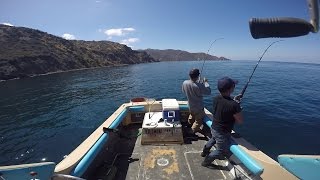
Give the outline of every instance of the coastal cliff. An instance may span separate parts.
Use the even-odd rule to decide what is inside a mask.
[[[224,60],[231,60],[229,59],[224,57],[220,57],[214,56],[204,53],[191,53],[186,51],[170,49],[163,50],[151,49],[148,49],[144,50],[140,50],[140,52],[146,52],[152,57],[157,60],[162,61],[186,61],[205,60],[221,61]]]
[[[125,45],[109,41],[90,41],[68,40],[38,30],[22,27],[17,27],[2,25],[0,25],[0,80],[4,80],[27,77],[42,74],[87,68],[124,65],[151,62],[155,62],[157,61],[145,52],[135,51]]]
[[[150,49],[142,50],[133,50],[129,47],[119,43],[108,41],[95,41],[69,40],[37,30],[23,27],[18,27],[3,25],[0,24],[0,81],[18,78],[31,77],[36,75],[60,72],[87,68],[91,68],[111,66],[115,66],[164,61],[178,61],[213,60],[228,60],[227,58],[214,56],[203,53],[190,53],[185,51],[169,49],[165,50]]]

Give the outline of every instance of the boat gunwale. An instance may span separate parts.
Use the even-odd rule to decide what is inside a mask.
[[[54,172],[61,174],[69,174],[98,140],[103,134],[103,127],[110,127],[116,118],[126,109],[133,106],[141,106],[141,105],[149,107],[145,109],[147,113],[148,108],[150,112],[150,106],[157,106],[161,105],[161,101],[156,101],[151,104],[148,102],[132,102],[123,104],[111,115],[92,133],[77,147],[64,159],[60,162],[57,165]],[[277,174],[281,174],[281,177],[286,177],[290,179],[296,179],[296,177],[290,173],[282,167],[281,167],[279,163],[271,158],[241,137],[237,138],[232,137],[233,141],[235,142],[237,146],[245,152],[251,157],[258,162],[261,163],[264,169],[263,174],[262,172],[261,177],[271,177],[275,178]],[[206,115],[212,120],[213,118],[212,113],[205,108]],[[179,105],[187,105],[187,101],[178,101]]]
[[[155,101],[151,104],[147,101],[143,101],[145,102],[131,102],[122,104],[115,112],[111,115],[93,132],[65,158],[57,164],[57,165],[54,171],[55,173],[64,174],[71,174],[71,172],[75,167],[88,152],[95,144],[103,134],[103,127],[105,127],[109,128],[119,115],[126,109],[133,106],[140,106],[142,105],[152,107],[150,106],[161,105],[161,101]],[[187,101],[178,101],[179,104],[187,104]]]

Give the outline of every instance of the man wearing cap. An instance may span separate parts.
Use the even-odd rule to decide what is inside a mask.
[[[213,115],[214,119],[211,128],[211,132],[212,136],[203,148],[203,152],[201,154],[202,157],[206,157],[201,164],[203,166],[208,166],[216,159],[220,159],[229,158],[231,155],[230,149],[231,137],[231,132],[234,126],[235,122],[239,123],[243,123],[243,117],[241,112],[240,101],[241,95],[236,96],[233,100],[230,96],[233,92],[238,81],[232,79],[228,77],[224,77],[218,80],[217,87],[221,95],[217,95],[214,99],[213,106]],[[216,149],[210,153],[210,148],[216,143]]]
[[[193,134],[200,131],[200,128],[202,124],[202,121],[205,116],[203,99],[203,95],[210,95],[211,93],[211,89],[206,79],[205,81],[205,78],[203,83],[199,82],[199,78],[200,72],[199,74],[199,69],[193,69],[189,72],[190,80],[185,80],[182,85],[182,92],[187,96],[190,114],[188,121],[192,127],[191,126],[192,132]]]

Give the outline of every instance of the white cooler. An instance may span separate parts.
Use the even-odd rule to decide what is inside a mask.
[[[176,121],[173,123],[165,122],[164,120],[160,122],[159,121],[159,120],[164,117],[162,116],[162,112],[152,112],[148,113],[145,113],[144,120],[142,126],[142,131],[141,144],[145,145],[146,144],[174,144],[172,143],[179,144],[183,144],[183,140],[182,127],[180,121]],[[149,120],[149,116],[150,114],[150,118]]]
[[[162,99],[162,105],[163,119],[167,119],[168,122],[176,121],[180,121],[180,114],[179,105],[176,99]]]

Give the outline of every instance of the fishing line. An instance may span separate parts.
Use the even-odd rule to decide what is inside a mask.
[[[217,38],[219,39],[215,39],[211,44],[206,54],[207,55],[208,55],[211,48],[214,43],[218,40],[225,39],[223,38]],[[205,62],[205,57],[204,59],[200,73],[199,79],[201,79],[201,74],[202,74]]]
[[[277,40],[279,41],[275,41],[270,44],[265,50],[257,63],[253,70],[253,71],[250,76],[246,84],[242,90],[240,94],[240,98],[242,98],[247,88],[249,83],[250,83],[252,77],[258,65],[265,54],[272,45],[279,42],[283,41],[285,40]]]

